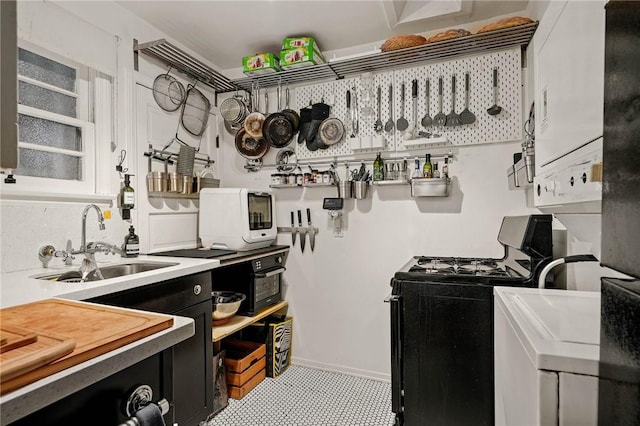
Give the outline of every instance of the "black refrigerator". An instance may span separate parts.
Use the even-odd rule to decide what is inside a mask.
[[[601,278],[601,308],[598,425],[640,425],[640,1],[614,1],[606,4],[603,171],[602,217],[602,265],[629,275],[630,279]]]

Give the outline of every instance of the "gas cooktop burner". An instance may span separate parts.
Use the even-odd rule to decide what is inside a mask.
[[[426,274],[445,275],[462,275],[467,276],[471,275],[480,276],[509,276],[504,267],[500,266],[496,260],[487,258],[469,258],[439,257],[427,257],[421,256],[415,258],[417,263],[409,268],[409,272],[422,272]]]

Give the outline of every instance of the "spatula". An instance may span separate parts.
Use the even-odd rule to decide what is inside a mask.
[[[447,115],[446,122],[446,126],[449,127],[460,126],[461,122],[459,117],[455,110],[455,96],[456,78],[454,74],[452,77],[452,90],[451,88],[452,107],[451,112]]]
[[[447,117],[443,114],[442,109],[443,84],[442,77],[439,77],[438,86],[439,84],[439,113],[435,116],[433,120],[433,124],[437,126],[444,126],[446,123],[446,119]]]
[[[469,105],[469,87],[470,75],[467,71],[465,74],[465,109],[460,113],[459,117],[462,124],[471,124],[475,122],[476,118],[474,114],[468,109]]]
[[[389,118],[386,123],[383,129],[387,132],[391,132],[394,128],[394,123],[392,111],[393,111],[393,85],[389,85]]]
[[[494,67],[493,72],[493,89],[494,103],[491,107],[487,109],[487,113],[490,115],[496,115],[500,113],[502,109],[501,107],[497,105],[497,95],[498,91],[497,86],[498,71],[497,67]]]

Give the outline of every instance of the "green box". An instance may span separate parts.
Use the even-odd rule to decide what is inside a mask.
[[[290,49],[285,49],[280,52],[280,64],[283,69],[289,69],[315,65],[325,63],[324,57],[320,54],[311,46],[301,47]]]
[[[320,50],[314,38],[312,37],[290,37],[284,39],[282,43],[282,50],[292,49],[300,47],[306,47],[311,46],[318,50]]]
[[[250,75],[257,75],[268,74],[280,71],[281,69],[279,65],[279,57],[272,53],[262,53],[248,56],[247,56],[242,59],[244,73]]]

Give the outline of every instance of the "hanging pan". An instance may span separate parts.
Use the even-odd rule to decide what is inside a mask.
[[[181,122],[184,129],[194,136],[199,137],[203,134],[206,129],[208,121],[210,108],[210,101],[198,90],[192,85],[189,84],[185,101],[183,105],[181,116]]]
[[[262,130],[264,121],[266,116],[258,110],[260,109],[259,102],[259,89],[254,89],[254,96],[255,102],[253,103],[256,107],[253,112],[249,114],[246,118],[244,122],[244,129],[248,135],[254,138],[262,138],[263,134]],[[265,99],[267,103],[265,111],[268,111],[268,96],[265,90]]]
[[[177,80],[168,73],[164,74],[160,74],[155,78],[152,89],[154,98],[159,107],[164,110],[170,112],[176,111],[181,106],[185,99],[185,89],[182,83]]]
[[[297,112],[289,107],[289,90],[288,85],[285,90],[285,109],[281,111],[288,118],[291,123],[293,127],[293,131],[294,135],[298,132],[300,125],[300,117]]]
[[[343,122],[339,119],[333,116],[331,116],[322,121],[323,122],[319,126],[316,139],[320,140],[319,147],[321,149],[326,149],[340,142],[344,139],[346,132]]]
[[[249,160],[254,160],[262,158],[267,152],[270,146],[264,138],[256,138],[248,134],[244,128],[242,128],[236,133],[235,142],[236,149],[240,155]]]
[[[293,138],[294,135],[293,126],[287,115],[279,111],[280,109],[280,87],[278,86],[278,91],[277,95],[278,99],[278,111],[267,116],[263,124],[263,136],[272,147],[277,148],[282,148],[289,144]]]

